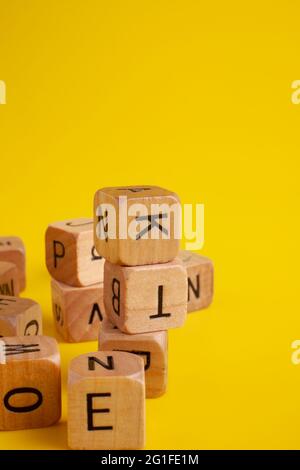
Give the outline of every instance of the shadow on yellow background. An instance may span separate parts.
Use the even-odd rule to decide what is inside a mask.
[[[7,104],[0,105],[1,235],[20,235],[26,244],[28,260],[28,287],[24,294],[42,303],[46,334],[55,334],[51,319],[50,284],[44,261],[44,233],[48,223],[74,217],[91,216],[93,194],[99,187],[133,184],[156,184],[178,192],[183,203],[205,203],[205,245],[202,253],[213,258],[215,265],[215,299],[210,309],[189,315],[185,328],[170,332],[169,389],[163,398],[147,401],[147,448],[175,449],[202,448],[299,448],[299,408],[300,368],[291,363],[291,342],[300,337],[299,290],[299,141],[300,107],[291,103],[291,83],[300,76],[299,51],[299,5],[295,2],[254,1],[247,5],[237,1],[206,3],[189,0],[114,1],[28,0],[0,0],[0,79],[6,83]],[[63,423],[48,429],[1,433],[0,448],[66,448],[66,371],[70,359],[76,355],[97,349],[96,343],[73,345],[61,343],[64,385]]]

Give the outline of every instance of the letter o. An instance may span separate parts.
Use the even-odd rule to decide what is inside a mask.
[[[43,402],[43,398],[42,394],[38,389],[29,387],[23,387],[21,388],[16,388],[11,390],[5,395],[4,400],[4,404],[6,408],[7,409],[12,412],[19,413],[24,413],[33,411],[41,406],[42,402]],[[9,402],[11,397],[18,394],[25,394],[23,393],[28,393],[35,394],[37,397],[37,402],[29,406],[17,407],[12,406]]]

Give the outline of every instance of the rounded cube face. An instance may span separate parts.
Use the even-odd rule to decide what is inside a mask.
[[[0,295],[13,296],[18,296],[19,292],[19,280],[17,266],[12,263],[8,262],[0,261]]]
[[[21,298],[9,296],[0,296],[0,336],[31,336],[42,335],[42,314],[40,306],[38,303],[30,299]]]
[[[14,237],[10,236],[8,237],[0,237],[0,261],[3,261],[13,263],[17,267],[18,277],[19,290],[22,291],[25,289],[26,285],[25,260],[25,249],[24,245],[22,241],[19,237]],[[17,295],[16,293],[13,295]]]
[[[168,357],[168,331],[162,331],[140,334],[130,335],[123,333],[118,329],[112,325],[108,320],[101,323],[99,334],[99,350],[108,350],[128,352],[136,355],[142,358],[144,362],[145,377],[146,395],[147,398],[155,398],[160,396],[165,393],[167,385]]]
[[[86,218],[76,219],[53,223],[47,228],[45,240],[46,246],[46,263],[49,273],[55,279],[66,284],[79,287],[95,284],[103,281],[103,272],[104,260],[96,252],[93,239],[93,220]]]
[[[188,307],[187,305],[188,312],[193,312],[208,307],[212,301],[213,296],[214,284],[213,285],[214,270],[212,261],[208,258],[200,255],[196,253],[185,250],[181,250],[178,256],[187,270],[188,284]]]
[[[187,306],[187,277],[186,270],[179,260],[163,264],[144,266],[127,267],[116,265],[106,262],[104,270],[104,305],[108,319],[122,331],[129,334],[134,334],[165,330],[182,326],[186,320]]]
[[[95,284],[91,286],[83,287],[73,287],[59,282],[52,279],[51,283],[52,299],[52,306],[55,323],[57,330],[67,342],[79,342],[97,340],[100,324],[105,317],[103,298],[103,284]]]
[[[53,338],[42,336],[29,337],[25,336],[17,337],[1,337],[0,344],[0,430],[11,430],[26,429],[50,426],[59,420],[61,412],[61,393],[60,360],[57,343]]]
[[[143,360],[135,355],[122,352],[103,351],[83,355],[73,359],[69,368],[68,391],[68,444],[73,449],[94,449],[99,450],[104,449],[109,450],[118,449],[139,449],[144,446],[145,432],[145,389]]]
[[[179,249],[179,240],[181,236],[181,208],[178,196],[174,193],[159,187],[151,186],[104,188],[96,192],[94,200],[94,216],[95,230],[94,234],[95,246],[99,254],[112,263],[129,266],[163,263],[173,260],[177,256]]]

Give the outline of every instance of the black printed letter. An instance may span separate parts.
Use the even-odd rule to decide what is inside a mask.
[[[26,326],[24,330],[24,336],[31,336],[38,335],[39,329],[39,324],[37,320],[31,320]],[[36,330],[32,333],[29,331],[31,327],[34,327],[35,329]]]
[[[8,410],[15,413],[21,413],[30,412],[35,410],[40,407],[43,401],[43,397],[41,393],[38,389],[27,387],[23,387],[25,388],[16,388],[11,390],[5,395],[4,400],[4,404],[7,409]],[[10,398],[15,395],[20,394],[24,394],[26,393],[35,394],[37,398],[36,402],[32,404],[33,405],[19,407],[13,406],[9,403]]]
[[[62,258],[65,256],[65,248],[62,242],[55,240],[54,239],[53,243],[54,265],[54,267],[57,268],[57,259]],[[61,250],[57,250],[57,246],[58,246],[62,249]]]
[[[192,290],[193,293],[196,298],[199,298],[200,296],[200,278],[198,273],[196,277],[197,285],[196,287],[195,287],[192,282],[192,281],[188,276],[188,301],[190,301],[190,291]]]
[[[103,321],[103,317],[99,306],[98,303],[94,303],[92,309],[90,316],[90,318],[88,324],[92,324],[94,319],[95,314],[97,314],[98,317],[100,322]]]
[[[163,287],[161,284],[158,288],[158,313],[155,315],[151,315],[150,318],[151,319],[165,317],[170,317],[171,315],[171,313],[163,313]]]
[[[98,358],[93,356],[89,356],[88,359],[88,370],[95,370],[95,363],[96,363],[108,370],[113,370],[114,368],[114,364],[113,357],[111,356],[107,356],[107,364],[102,361]]]
[[[92,261],[97,260],[101,260],[102,258],[103,257],[96,254],[97,253],[94,245],[91,250],[91,259]]]
[[[118,315],[120,315],[120,281],[114,278],[112,282],[112,291],[113,295],[112,300],[112,304],[114,312]],[[116,290],[116,285],[117,287],[117,293]],[[116,304],[117,302],[117,306]]]
[[[87,396],[87,403],[88,431],[101,430],[112,430],[114,426],[94,426],[93,421],[93,414],[96,413],[109,413],[111,409],[107,408],[95,409],[93,407],[93,398],[100,397],[110,397],[112,393],[89,393],[85,396]]]

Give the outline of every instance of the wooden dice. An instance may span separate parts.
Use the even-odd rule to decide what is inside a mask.
[[[178,196],[172,192],[156,186],[131,186],[125,187],[103,188],[96,192],[94,200],[95,244],[98,253],[112,263],[130,266],[163,263],[173,260],[179,252],[180,224],[180,202]]]
[[[39,304],[30,299],[20,298],[9,296],[0,296],[0,336],[29,336],[42,335],[42,313]]]
[[[104,305],[108,319],[123,332],[131,334],[159,331],[182,326],[186,320],[187,304],[187,278],[186,271],[179,259],[168,263],[145,266],[125,267],[105,262],[104,285]]]
[[[25,250],[24,245],[21,239],[17,237],[0,237],[0,261],[4,261],[12,263],[17,267],[18,275],[19,290],[22,291],[24,290],[26,285],[25,266]]]
[[[83,355],[73,359],[69,367],[68,386],[68,444],[71,449],[81,449],[110,450],[117,449],[140,449],[144,446],[145,424],[145,398],[144,365],[142,358],[136,355],[123,352],[102,351]]]
[[[19,279],[17,267],[12,263],[0,261],[0,295],[13,296],[18,296],[19,292]]]
[[[103,283],[80,288],[67,285],[51,279],[52,301],[52,305],[54,318],[57,330],[67,342],[77,342],[95,340],[98,338],[99,326],[101,322],[105,317],[103,299]]]
[[[126,335],[112,325],[109,321],[105,320],[100,326],[99,339],[99,350],[108,350],[128,352],[140,356],[144,361],[146,398],[155,398],[160,396],[165,393],[167,385],[168,355],[168,331],[162,331],[150,333],[131,335]]]
[[[59,420],[61,412],[61,390],[60,367],[60,357],[56,341],[52,338],[41,336],[31,337],[25,336],[15,337],[5,337],[0,340],[0,430],[12,430],[25,429],[49,426],[55,423]]]
[[[213,264],[210,259],[193,252],[182,250],[179,254],[179,258],[183,263],[187,270],[188,282],[188,312],[193,312],[209,306],[212,301],[213,295]]]
[[[98,283],[103,281],[103,268],[104,260],[96,253],[93,238],[93,223],[92,219],[82,218],[53,223],[47,228],[46,235],[46,263],[49,273],[53,278],[66,284],[79,287]]]

